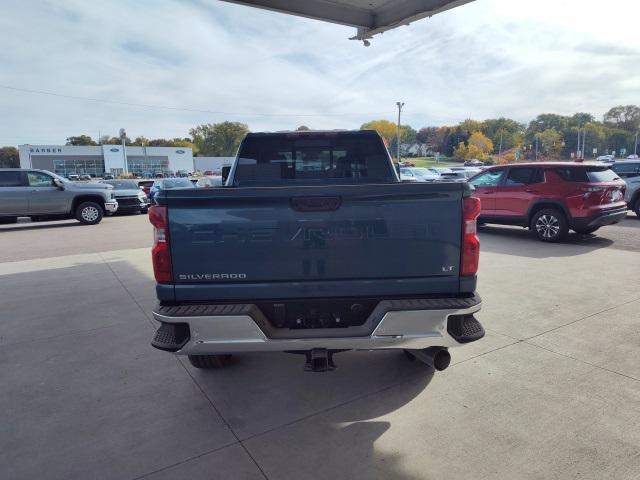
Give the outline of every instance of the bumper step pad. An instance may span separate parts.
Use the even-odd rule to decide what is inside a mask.
[[[184,323],[163,323],[157,330],[151,343],[152,346],[158,349],[171,352],[175,352],[179,350],[188,342],[190,335],[189,326]]]
[[[447,331],[454,339],[460,343],[469,343],[480,339],[484,337],[485,331],[483,327],[477,319],[472,315],[469,314],[465,315],[453,315],[449,317],[447,325]]]

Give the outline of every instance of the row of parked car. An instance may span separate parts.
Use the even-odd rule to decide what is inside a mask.
[[[482,167],[456,166],[447,168],[437,167],[400,167],[400,177],[402,181],[415,182],[428,182],[451,181],[457,181],[462,182],[466,181],[473,176],[482,171]]]

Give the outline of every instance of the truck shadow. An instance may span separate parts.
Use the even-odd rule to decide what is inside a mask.
[[[198,371],[188,366],[194,379],[212,401],[225,421],[265,470],[278,472],[279,478],[294,478],[290,473],[308,470],[304,478],[385,478],[403,479],[426,478],[411,475],[403,471],[403,446],[388,452],[376,450],[376,443],[391,427],[391,421],[385,417],[407,405],[426,390],[435,373],[430,367],[409,359],[400,351],[380,352],[347,352],[336,355],[337,370],[325,373],[302,372],[303,359],[296,355],[271,353],[239,355],[235,363],[219,371]]]

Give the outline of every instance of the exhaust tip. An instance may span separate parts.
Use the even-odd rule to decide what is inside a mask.
[[[451,356],[447,349],[441,349],[434,355],[433,360],[433,365],[434,369],[438,371],[442,371],[449,367],[451,360]]]

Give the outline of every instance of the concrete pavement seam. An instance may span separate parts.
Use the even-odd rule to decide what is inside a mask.
[[[640,379],[599,365],[591,363],[586,361],[558,351],[533,343],[531,343],[526,340],[522,342],[532,346],[537,347],[544,350],[573,360],[593,367],[599,369],[636,381],[640,381]]]
[[[224,449],[237,444],[239,442],[233,442],[210,450],[169,465],[133,478],[132,480],[139,480],[143,479],[160,472],[167,470],[176,466],[181,465],[210,454]]]
[[[240,445],[255,465],[265,479],[268,480],[268,478],[266,474],[262,468],[240,439],[236,433],[215,405],[212,399],[208,395],[188,369],[180,360],[176,358],[178,362],[186,372],[191,379],[207,400],[213,409],[234,437],[239,445]]]

